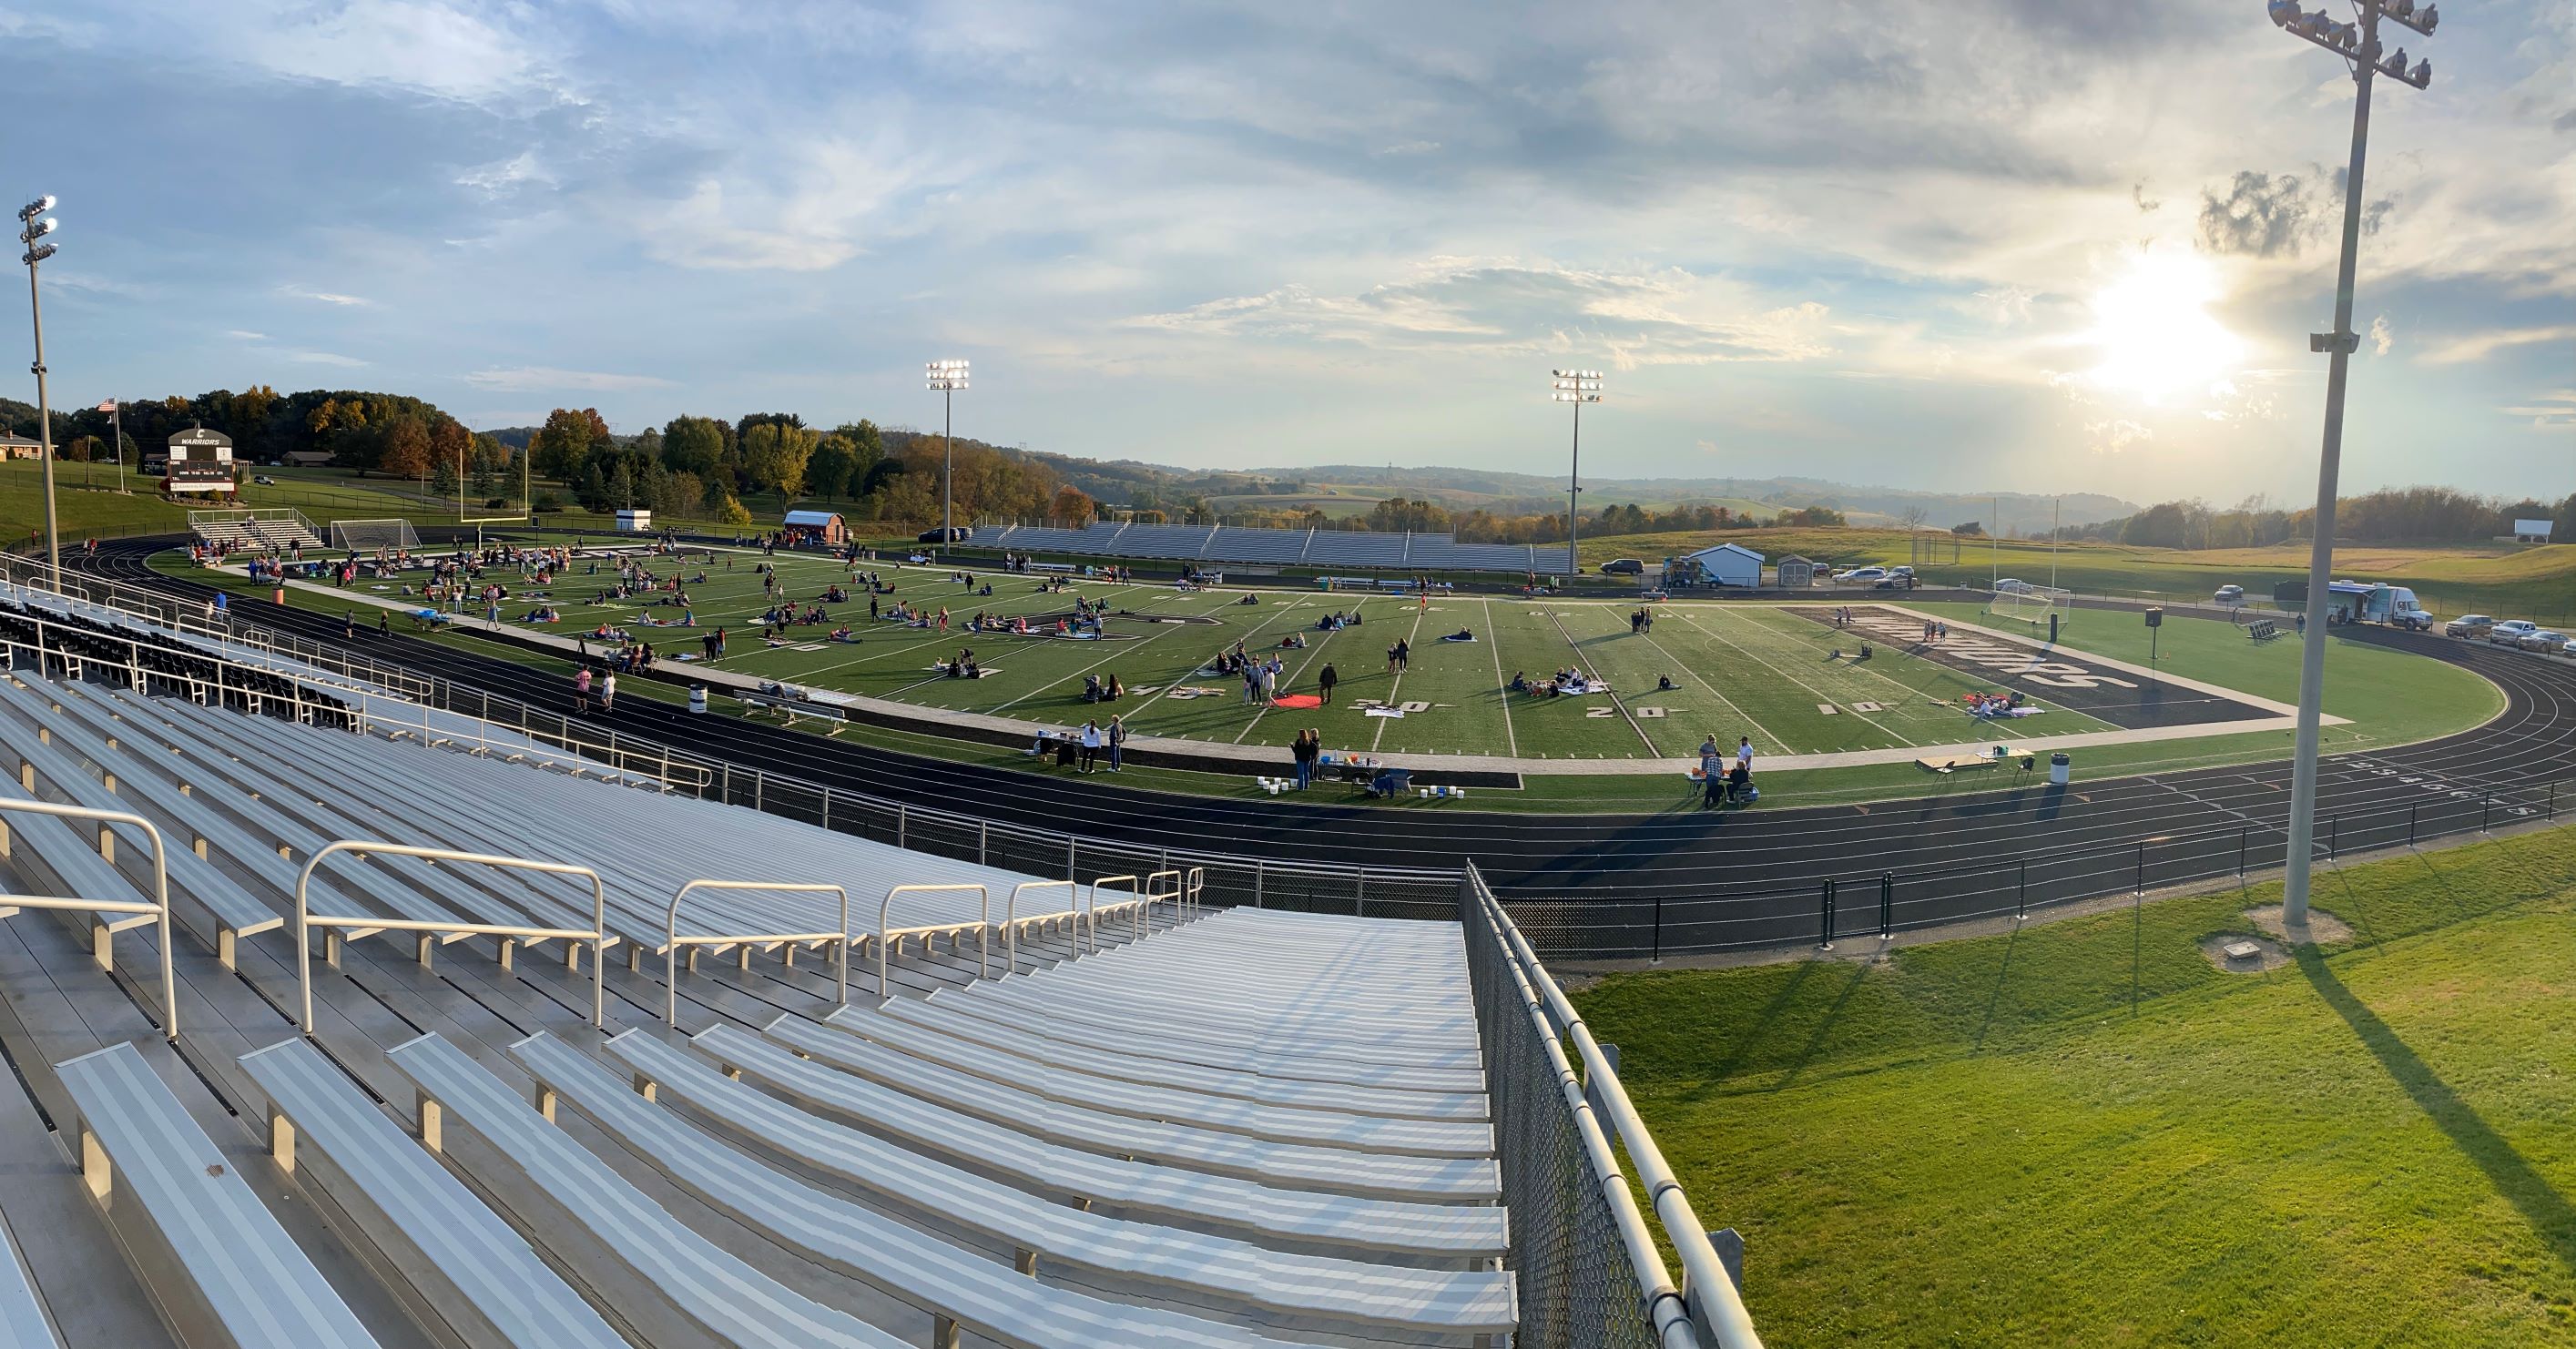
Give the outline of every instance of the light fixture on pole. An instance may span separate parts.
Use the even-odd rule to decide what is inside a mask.
[[[123,495],[128,493],[122,457],[121,404],[114,399],[102,400],[97,410],[111,415],[111,439],[112,453],[118,465],[118,494]]]
[[[927,388],[943,393],[943,512],[940,542],[944,548],[953,539],[953,393],[969,388],[969,362],[960,358],[927,362]]]
[[[19,238],[27,248],[21,259],[29,270],[31,310],[34,333],[34,358],[31,369],[36,379],[39,419],[39,439],[45,509],[45,535],[48,565],[53,585],[59,591],[62,587],[56,505],[55,477],[50,436],[50,419],[37,280],[39,264],[56,253],[56,245],[38,242],[58,228],[57,220],[43,215],[57,204],[54,195],[43,195],[21,208],[17,216],[23,225]]]
[[[1553,373],[1553,401],[1573,405],[1573,437],[1569,472],[1568,577],[1579,576],[1579,475],[1580,409],[1583,404],[1601,402],[1602,373],[1596,370],[1556,369]]]
[[[2306,924],[2309,903],[2324,671],[2325,631],[2332,567],[2333,535],[2349,361],[2360,341],[2352,326],[2368,125],[2374,76],[2383,75],[2419,90],[2430,86],[2431,63],[2420,59],[2410,70],[2403,48],[2384,53],[2378,38],[2382,18],[2429,37],[2439,22],[2437,6],[2406,0],[2357,0],[2358,24],[2338,21],[2321,10],[2303,13],[2293,0],[2271,0],[2267,11],[2278,27],[2344,59],[2350,68],[2356,89],[2332,332],[2310,335],[2311,352],[2330,354],[2318,488],[2307,590],[2285,882],[2283,925],[2295,939]]]

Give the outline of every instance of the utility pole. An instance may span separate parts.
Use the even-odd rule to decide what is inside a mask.
[[[34,358],[31,368],[37,382],[40,454],[45,515],[45,540],[52,585],[58,593],[62,590],[54,469],[38,281],[38,264],[57,253],[56,245],[38,242],[58,228],[58,221],[43,214],[55,205],[56,197],[44,194],[22,208],[17,215],[23,226],[19,238],[27,248],[21,259],[29,271],[31,311],[34,337]]]
[[[1553,372],[1553,401],[1573,405],[1573,440],[1569,471],[1568,568],[1569,583],[1580,574],[1578,547],[1579,543],[1579,469],[1580,409],[1586,403],[1597,403],[1601,400],[1602,376],[1600,371],[1558,369]]]
[[[2310,898],[2328,606],[2349,361],[2360,340],[2352,328],[2368,127],[2374,76],[2381,73],[2420,90],[2430,85],[2429,60],[2407,69],[2403,49],[2384,56],[2378,37],[2382,17],[2429,37],[2438,23],[2437,7],[2408,0],[2357,0],[2360,24],[2338,22],[2323,11],[2301,14],[2294,0],[2272,0],[2267,9],[2277,26],[2346,60],[2355,80],[2355,98],[2332,332],[2310,335],[2311,352],[2329,354],[2330,359],[2306,604],[2285,882],[2284,927],[2295,938],[2306,923]]]

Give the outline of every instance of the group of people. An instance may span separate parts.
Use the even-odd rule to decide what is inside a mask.
[[[1552,698],[1557,696],[1586,694],[1607,689],[1606,684],[1571,666],[1560,668],[1544,681],[1531,682],[1523,672],[1516,671],[1506,687],[1508,692],[1525,694],[1535,698]],[[1673,687],[1667,678],[1661,687]]]
[[[1058,766],[1072,766],[1078,753],[1079,772],[1092,773],[1102,751],[1107,750],[1110,772],[1120,772],[1123,767],[1123,749],[1129,735],[1121,717],[1113,715],[1105,727],[1096,720],[1087,720],[1078,731],[1043,733],[1030,753],[1043,755],[1052,744]]]
[[[1713,732],[1706,736],[1698,752],[1704,788],[1703,808],[1718,806],[1730,800],[1747,800],[1751,798],[1751,779],[1754,754],[1748,737],[1740,737],[1731,767]]]
[[[1125,687],[1116,673],[1112,672],[1104,678],[1096,674],[1086,674],[1083,701],[1089,703],[1116,701],[1125,695]]]
[[[592,667],[586,664],[579,669],[574,677],[574,708],[576,713],[597,712],[604,715],[612,712],[616,688],[616,673],[614,668],[595,673]]]
[[[1314,728],[1300,730],[1292,742],[1292,756],[1296,789],[1303,791],[1313,782],[1322,755],[1320,731]]]
[[[1654,622],[1654,613],[1641,605],[1630,616],[1632,635],[1650,635]]]

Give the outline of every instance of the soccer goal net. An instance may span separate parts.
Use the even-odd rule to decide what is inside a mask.
[[[2071,617],[2069,590],[2022,583],[2016,583],[1994,593],[1984,611],[1991,618],[2023,623],[2036,627],[2047,625],[2054,617],[2061,625]]]
[[[409,549],[419,547],[420,541],[409,521],[401,518],[379,519],[343,519],[332,522],[333,546],[338,549],[364,553],[384,549]]]

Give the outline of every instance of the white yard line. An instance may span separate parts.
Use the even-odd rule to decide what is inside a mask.
[[[1684,621],[1714,640],[1721,642],[1789,682],[1805,690],[1821,704],[1837,702],[1834,698],[1825,695],[1818,689],[1768,661],[1735,641],[1720,634],[1683,612]],[[1870,724],[1896,737],[1907,747],[1919,747],[1921,743],[1883,721],[1871,719]],[[1789,748],[1783,743],[1784,753]],[[1894,684],[1903,689],[1903,684]],[[1865,714],[1851,713],[1856,716]]]
[[[1280,691],[1285,692],[1296,676],[1318,661],[1333,638],[1341,635],[1341,629],[1328,632],[1310,647],[1301,651],[1298,663],[1294,670],[1283,671]],[[1257,707],[1255,715],[1234,738],[1233,743],[1241,744],[1268,711],[1274,710],[1273,705],[1265,703]]]
[[[1517,745],[1510,712],[1512,697],[1500,664],[1499,654],[1500,636],[1494,625],[1489,598],[1481,601],[1486,621],[1486,639],[1494,666],[1497,690],[1506,723],[1507,743],[1513,757],[1518,758]]]
[[[1104,658],[1058,679],[1039,686],[1018,697],[986,710],[988,714],[997,715],[1019,703],[1057,686],[1068,684],[1126,654],[1133,654],[1171,632],[1156,633],[1130,644],[1120,645]],[[1184,630],[1191,625],[1166,625],[1173,631]],[[1102,645],[1113,645],[1104,641]]]
[[[1173,688],[1194,677],[1207,662],[1203,659],[1200,663],[1177,675],[1138,705],[1132,713],[1125,714],[1131,726],[1140,719],[1146,709],[1169,694]],[[1255,627],[1236,636],[1235,640],[1245,644],[1248,657],[1250,653],[1249,639],[1259,633],[1270,624],[1293,610],[1295,606],[1283,606],[1280,614],[1274,615]],[[1220,654],[1226,645],[1220,644]]]
[[[1607,686],[1608,681],[1604,680],[1557,613],[1551,609],[1545,611],[1579,664],[1593,681]],[[1605,694],[1612,706],[1640,737],[1651,757],[1659,758],[1664,757],[1636,716],[1631,713],[1614,687]]]
[[[1383,701],[1384,706],[1397,707],[1400,701],[1397,697],[1405,673],[1409,673],[1409,654],[1419,633],[1420,622],[1426,615],[1426,610],[1418,606],[1412,629],[1405,638],[1408,655],[1406,670],[1397,672],[1390,684],[1388,694]],[[1384,733],[1388,725],[1398,718],[1388,717],[1369,718],[1378,724],[1372,739],[1370,750],[1374,754],[1382,743]]]

